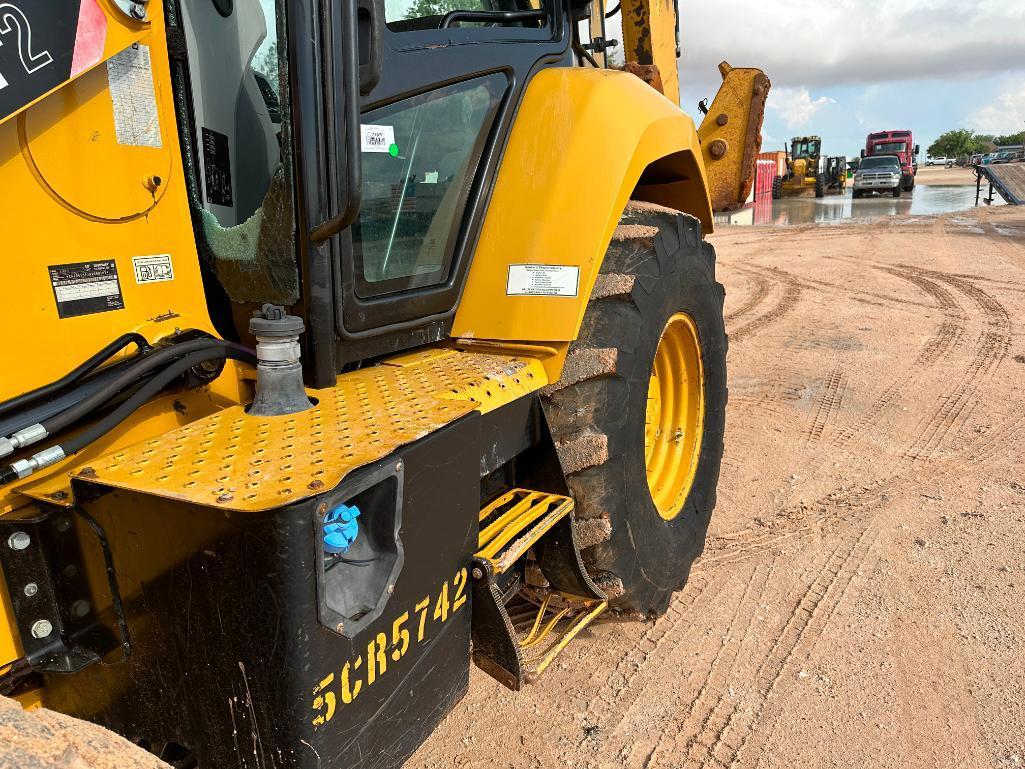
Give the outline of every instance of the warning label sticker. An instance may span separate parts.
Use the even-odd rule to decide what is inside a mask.
[[[202,130],[202,138],[204,173],[207,202],[228,207],[233,207],[233,193],[229,147],[229,140],[227,135],[212,130],[204,126]]]
[[[579,267],[555,265],[522,264],[518,265],[510,265],[508,270],[507,295],[514,296],[557,296],[576,297],[578,291]]]
[[[162,141],[153,81],[149,47],[141,44],[135,44],[108,60],[107,65],[110,92],[113,103],[114,122],[118,143],[122,145],[158,148],[162,147]]]
[[[49,266],[48,270],[57,305],[58,314],[61,319],[123,309],[124,303],[119,282],[116,264],[113,260],[96,261]]]
[[[136,282],[142,284],[174,280],[173,266],[170,254],[160,254],[162,255],[141,256],[133,257],[132,261]]]

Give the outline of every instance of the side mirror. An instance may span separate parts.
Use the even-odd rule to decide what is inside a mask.
[[[866,156],[866,151],[863,149],[862,148],[860,155],[861,158],[865,158]]]
[[[914,153],[916,156],[920,154],[920,147],[919,145],[915,145],[914,149]]]

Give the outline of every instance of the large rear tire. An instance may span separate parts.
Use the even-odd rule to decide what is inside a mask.
[[[633,203],[626,210],[604,261],[577,340],[571,347],[562,380],[544,393],[546,412],[577,507],[578,528],[585,563],[593,578],[609,595],[614,609],[653,618],[665,612],[673,592],[685,586],[693,562],[703,550],[707,527],[716,502],[727,398],[726,365],[727,340],[723,320],[724,289],[715,279],[715,255],[712,246],[703,242],[698,220],[656,205]]]

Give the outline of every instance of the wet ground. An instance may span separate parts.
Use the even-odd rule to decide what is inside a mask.
[[[912,193],[905,193],[899,198],[879,195],[853,200],[850,189],[843,195],[833,195],[822,198],[809,197],[789,198],[775,201],[767,200],[754,204],[750,210],[735,218],[734,224],[777,225],[831,224],[847,220],[862,222],[888,216],[931,215],[968,210],[976,206],[976,187],[972,185],[918,185]],[[998,197],[991,205],[1004,205],[1004,201]],[[979,206],[987,205],[983,200]]]

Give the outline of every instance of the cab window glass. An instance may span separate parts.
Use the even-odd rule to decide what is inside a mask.
[[[231,300],[238,303],[268,301],[289,306],[299,299],[299,275],[296,257],[287,67],[284,0],[236,0],[232,3],[186,2],[181,6],[188,47],[198,179],[196,192],[201,224],[200,248]]]
[[[508,83],[505,75],[493,74],[448,86],[363,114],[363,193],[361,210],[353,229],[357,296],[366,297],[443,283],[447,280],[466,202],[487,137]]]
[[[541,0],[386,0],[386,22],[393,31],[405,31],[429,29],[437,29],[445,15],[453,11],[461,10],[470,11],[515,11],[536,10],[541,8]],[[516,26],[535,27],[543,26],[543,21],[530,20],[511,23],[505,21],[500,25],[505,27]],[[488,26],[489,22],[459,22],[458,26],[465,26],[479,27]]]

